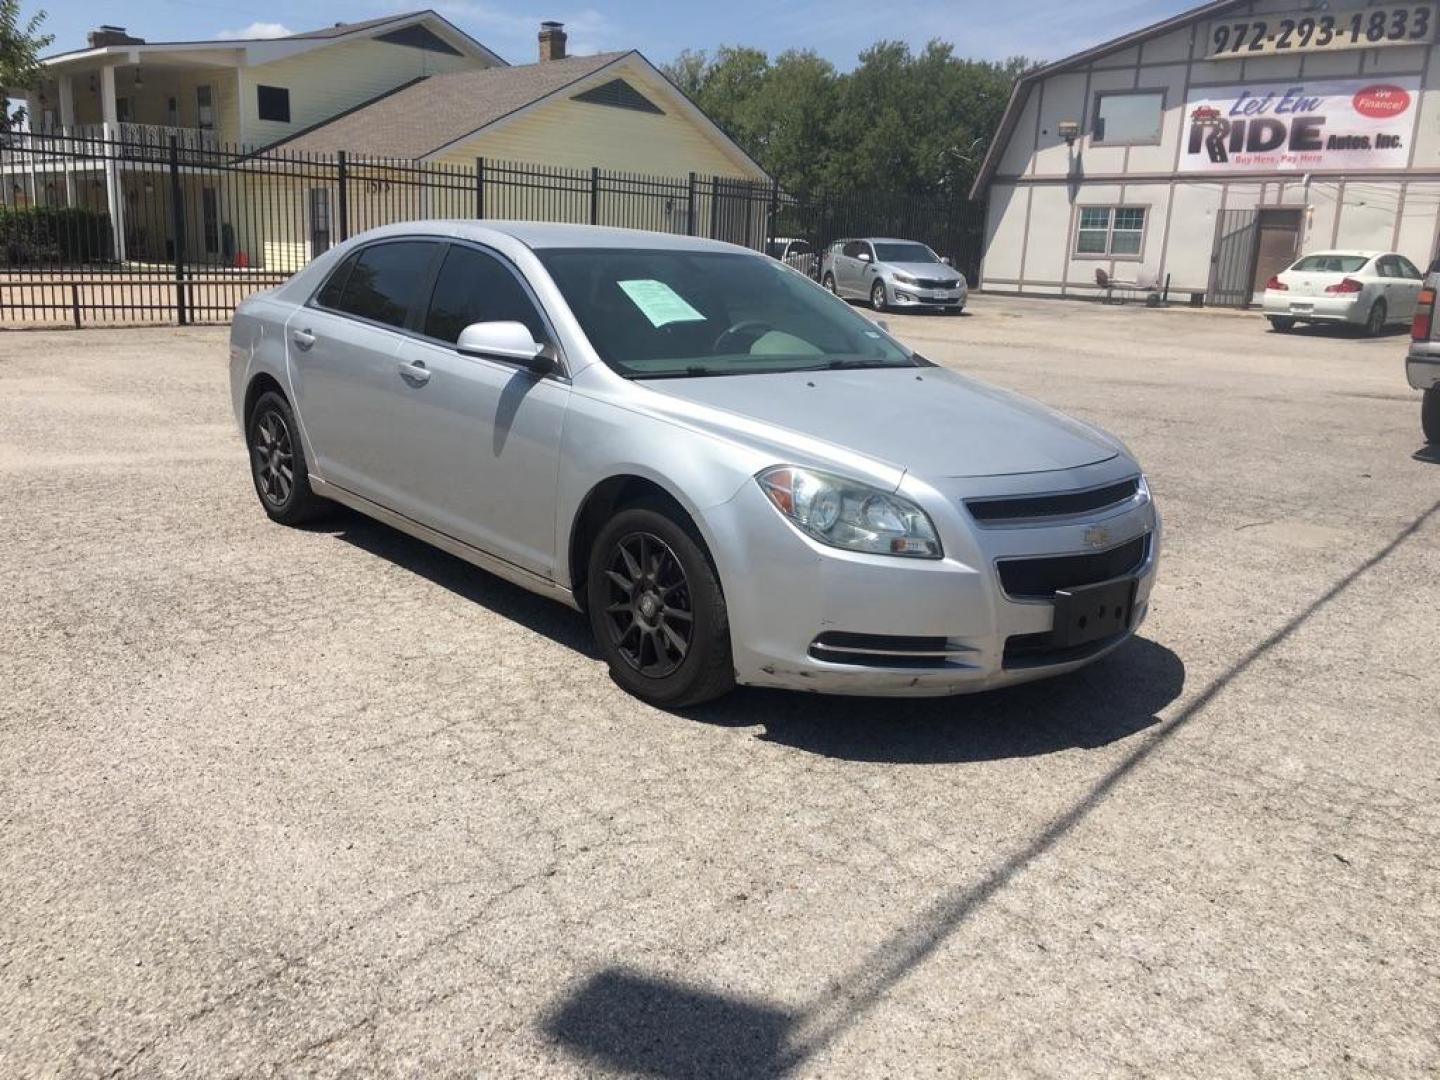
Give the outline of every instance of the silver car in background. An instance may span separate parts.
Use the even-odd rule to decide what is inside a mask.
[[[838,240],[827,248],[820,269],[820,279],[825,288],[841,298],[866,300],[874,310],[906,309],[962,311],[968,298],[967,279],[926,245],[911,241],[883,238]]]
[[[1358,251],[1324,251],[1305,255],[1266,283],[1261,311],[1277,331],[1288,332],[1299,322],[1341,324],[1361,328],[1370,336],[1379,336],[1389,326],[1411,320],[1422,284],[1422,274],[1408,259],[1397,253]]]
[[[696,704],[740,683],[834,693],[932,695],[978,690],[1075,670],[1126,641],[1146,614],[1158,558],[1161,525],[1139,466],[1117,439],[1030,401],[933,365],[816,285],[767,257],[725,244],[664,234],[553,224],[444,221],[389,226],[360,235],[324,254],[277,289],[248,298],[235,313],[230,342],[230,383],[259,501],[272,520],[294,525],[340,502],[534,591],[585,611],[615,680],[640,698],[668,708]]]

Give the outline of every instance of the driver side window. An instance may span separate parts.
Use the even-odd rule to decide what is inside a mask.
[[[473,323],[495,321],[518,321],[525,325],[535,341],[548,342],[549,336],[538,310],[513,273],[495,257],[464,245],[450,245],[438,275],[425,318],[423,331],[426,336],[453,343],[457,341],[462,330]]]
[[[847,257],[854,258],[858,258],[865,246],[862,241],[848,241],[843,248],[843,254]]]

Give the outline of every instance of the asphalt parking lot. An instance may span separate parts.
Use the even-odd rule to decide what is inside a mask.
[[[977,297],[966,316],[891,317],[895,330],[933,358],[1098,422],[1124,438],[1145,464],[1168,531],[1151,617],[1134,643],[1078,676],[1008,691],[928,702],[828,699],[749,690],[683,717],[640,706],[609,681],[579,617],[355,515],[303,532],[270,525],[256,503],[226,395],[224,328],[5,333],[0,348],[0,1076],[502,1075],[807,1076],[1422,1076],[1440,1072],[1440,462],[1420,452],[1419,399],[1403,382],[1405,339],[1273,333],[1256,317]]]

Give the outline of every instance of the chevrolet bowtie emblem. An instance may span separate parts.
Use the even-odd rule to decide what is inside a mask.
[[[1100,525],[1091,525],[1085,530],[1084,539],[1086,546],[1093,548],[1100,548],[1106,545],[1110,539],[1110,532],[1107,527]]]

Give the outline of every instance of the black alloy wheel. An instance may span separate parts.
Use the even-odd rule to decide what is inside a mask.
[[[282,524],[295,525],[323,516],[334,505],[314,493],[310,485],[308,466],[293,414],[287,401],[277,392],[269,391],[260,395],[251,411],[246,430],[253,482],[263,508],[270,518]]]
[[[278,510],[284,509],[294,489],[294,456],[292,436],[283,416],[277,410],[269,409],[258,416],[255,422],[251,449],[255,479],[259,493],[268,506]]]
[[[694,629],[694,614],[688,578],[676,554],[664,540],[650,532],[634,532],[622,538],[614,545],[606,571],[608,601],[604,609],[604,621],[617,654],[634,670],[650,679],[662,679],[674,673],[688,656]]]

